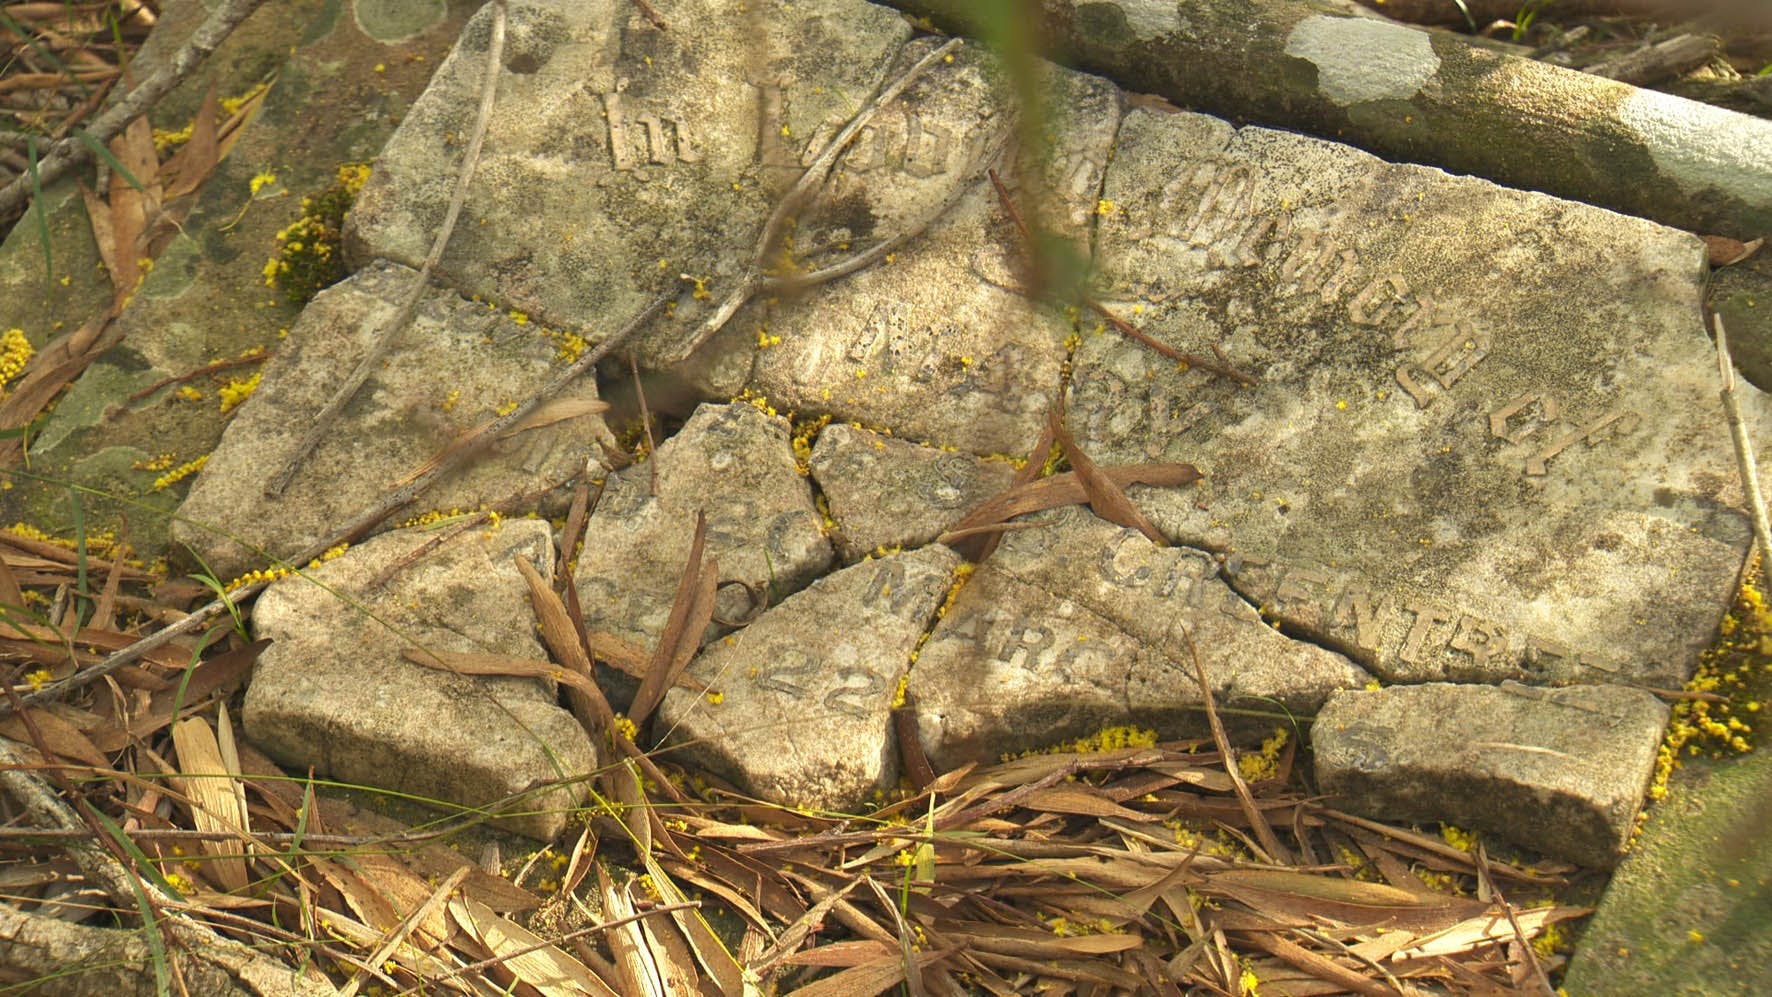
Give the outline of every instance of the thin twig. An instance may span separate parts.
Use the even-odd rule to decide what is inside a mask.
[[[104,143],[121,132],[130,122],[148,111],[168,92],[178,85],[224,41],[236,26],[262,4],[265,0],[229,0],[211,14],[186,43],[165,64],[94,120],[85,133],[99,143]],[[36,182],[46,186],[86,160],[92,154],[83,142],[71,138],[61,140],[39,160]],[[6,217],[19,209],[29,198],[34,181],[26,174],[0,190],[0,217]]]
[[[1217,710],[1208,678],[1187,627],[1177,627],[1189,652],[1201,691],[1205,709],[1214,741],[1222,757],[1225,769],[1240,804],[1256,835],[1262,850],[1266,852],[1265,861],[1285,865],[1294,864],[1290,853],[1280,842],[1254,800],[1239,770],[1237,762]]]
[[[485,444],[527,417],[536,408],[593,367],[662,311],[670,296],[661,294],[624,326],[583,355],[540,390],[510,412],[478,430],[471,439],[450,444],[444,454],[427,462],[421,471],[393,489],[380,502],[322,540],[277,563],[286,566],[304,566],[337,545],[358,537],[413,500],[442,474],[455,467]],[[98,664],[20,698],[26,704],[54,700],[95,681],[228,611],[230,607],[255,595],[267,584],[260,581],[232,591],[227,598],[214,600],[167,627],[116,652]],[[0,703],[0,718],[10,714],[11,706]]]
[[[1772,591],[1772,527],[1769,523],[1766,505],[1760,487],[1755,456],[1735,391],[1734,371],[1721,315],[1712,311],[1711,315],[1722,382],[1720,394],[1737,456],[1743,487],[1760,553],[1761,582]]]
[[[660,358],[665,367],[682,361],[723,328],[740,308],[762,291],[790,288],[803,289],[846,275],[874,261],[920,233],[944,213],[953,199],[950,195],[935,212],[877,246],[811,274],[771,278],[767,274],[769,259],[776,251],[785,230],[825,180],[843,152],[873,117],[927,70],[962,43],[955,37],[929,53],[869,101],[824,147],[787,193],[781,197],[762,229],[753,252],[750,272],[716,309],[695,333]]]
[[[340,413],[380,364],[415,314],[419,302],[430,287],[430,276],[441,259],[456,225],[479,160],[494,103],[506,32],[506,0],[494,0],[491,32],[476,119],[464,153],[456,185],[443,220],[432,245],[398,310],[377,333],[371,347],[320,413],[313,418],[304,437],[282,470],[268,484],[264,493],[269,497],[280,497],[313,450],[329,432]]]

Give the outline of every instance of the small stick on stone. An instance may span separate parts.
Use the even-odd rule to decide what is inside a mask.
[[[1722,385],[1720,394],[1737,456],[1744,489],[1761,558],[1760,568],[1761,581],[1766,591],[1772,591],[1772,546],[1772,526],[1769,522],[1765,501],[1760,488],[1755,456],[1735,391],[1734,371],[1729,351],[1722,316],[1712,311],[1711,318],[1714,331]]]
[[[477,116],[462,161],[457,183],[442,223],[431,248],[400,307],[377,334],[372,346],[321,412],[311,420],[308,431],[285,466],[266,487],[266,497],[279,497],[343,410],[386,356],[401,331],[409,324],[453,233],[480,155],[494,103],[506,32],[506,0],[494,0],[493,20]]]
[[[682,361],[723,328],[735,313],[760,292],[785,288],[807,288],[845,275],[869,264],[915,236],[945,212],[953,197],[944,202],[940,209],[914,227],[844,261],[811,274],[775,279],[766,275],[768,260],[778,247],[784,231],[818,189],[855,136],[883,109],[929,68],[960,45],[962,39],[954,38],[927,54],[871,100],[827,144],[778,203],[763,227],[754,250],[750,272],[685,344],[672,351],[664,360],[667,365]]]
[[[1213,738],[1223,760],[1226,771],[1241,806],[1268,861],[1285,865],[1293,864],[1293,860],[1288,850],[1281,844],[1269,823],[1256,804],[1239,770],[1236,758],[1216,708],[1209,681],[1187,627],[1177,627],[1186,645],[1193,662]]]
[[[140,83],[93,121],[86,135],[102,144],[119,134],[130,122],[152,108],[159,99],[178,85],[220,45],[243,20],[262,4],[265,0],[231,0],[215,10],[183,46],[156,72]],[[37,168],[38,182],[45,187],[91,156],[90,147],[73,136],[61,140],[42,157]],[[32,192],[32,178],[25,173],[0,190],[0,217],[7,216],[24,204]]]

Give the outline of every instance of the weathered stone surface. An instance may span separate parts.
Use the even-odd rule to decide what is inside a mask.
[[[1199,550],[1157,547],[1135,531],[1119,528],[1075,507],[1044,516],[1042,528],[1014,531],[965,584],[921,652],[908,687],[918,709],[921,740],[932,761],[943,769],[1088,734],[1106,725],[1139,724],[1172,738],[1208,732],[1192,653],[1180,634],[1186,630],[1215,695],[1227,726],[1240,740],[1256,739],[1287,723],[1287,714],[1311,714],[1332,690],[1362,687],[1371,677],[1337,653],[1282,637],[1218,578],[1215,560]]]
[[[342,413],[335,431],[316,448],[282,497],[268,500],[262,491],[298,446],[309,418],[327,403],[339,382],[365,352],[417,273],[385,262],[365,269],[314,299],[264,373],[262,385],[241,407],[181,508],[173,539],[189,544],[224,578],[262,561],[244,543],[284,556],[320,540],[367,509],[449,443],[498,415],[552,378],[561,367],[560,342],[499,312],[439,290],[430,291],[395,348]],[[608,433],[598,415],[580,415],[499,440],[427,491],[423,501],[434,508],[479,508],[546,492],[585,470],[586,460],[600,457],[595,435]],[[595,380],[583,377],[557,396],[564,401],[595,401]]]
[[[1772,754],[1760,750],[1715,762],[1702,756],[1685,758],[1670,783],[1670,796],[1651,810],[1645,826],[1612,879],[1569,964],[1563,987],[1571,997],[1660,997],[1679,994],[1750,995],[1772,993],[1772,840],[1764,833],[1772,814]]]
[[[739,581],[773,605],[824,572],[833,559],[808,484],[795,465],[787,421],[744,403],[701,406],[676,435],[659,446],[650,467],[642,463],[610,476],[588,527],[574,578],[588,627],[609,632],[641,647],[652,648],[664,628],[693,536],[697,510],[707,514],[705,557],[719,560],[721,582]],[[758,609],[740,586],[730,585],[721,589],[715,615],[733,622],[750,618]],[[657,495],[649,493],[656,472]]]
[[[751,9],[721,0],[654,0],[666,23],[693,30],[659,30],[628,0],[525,0],[510,4],[498,100],[460,225],[438,271],[442,281],[596,340],[685,273],[702,279],[714,298],[704,301],[684,295],[671,321],[656,322],[639,347],[642,362],[680,342],[747,269],[765,218],[801,170],[803,149],[820,145],[878,85],[910,28],[894,13],[856,0],[817,0]],[[384,151],[350,221],[354,257],[384,257],[416,266],[428,250],[455,184],[464,136],[472,128],[490,35],[491,9],[475,18]],[[706,375],[730,394],[739,388],[754,328],[735,338],[737,366]]]
[[[540,660],[547,654],[536,642],[525,582],[512,560],[521,556],[550,578],[555,557],[546,522],[513,519],[494,529],[470,529],[424,551],[439,536],[432,530],[399,530],[374,539],[309,572],[314,581],[293,577],[274,584],[258,598],[253,617],[256,634],[275,641],[258,660],[245,700],[245,733],[259,748],[296,772],[313,765],[322,776],[471,808],[489,805],[548,781],[576,779],[596,767],[596,751],[584,729],[556,701],[554,691],[533,679],[455,675],[404,661],[401,653],[410,646],[448,652],[487,652]],[[546,839],[558,832],[583,793],[568,785],[506,803],[508,829]]]
[[[1609,867],[1620,857],[1653,769],[1668,710],[1652,693],[1618,686],[1574,686],[1546,689],[1509,682],[1498,687],[1439,683],[1332,694],[1317,715],[1311,733],[1318,787],[1344,809],[1386,820],[1440,820],[1485,831],[1539,852],[1587,865]]]
[[[971,186],[934,225],[881,264],[775,306],[766,318],[769,347],[758,351],[752,386],[782,407],[891,428],[897,436],[954,446],[979,454],[1021,454],[1037,439],[1059,380],[1070,325],[1063,315],[1027,300],[1023,246],[983,168],[993,165],[1016,119],[994,60],[965,48],[949,64],[939,65],[881,114],[876,144],[853,152],[832,179],[826,195],[835,218],[812,221],[826,242],[866,245],[905,230],[960,185]],[[1074,240],[1078,267],[1087,256],[1088,235],[1120,110],[1119,92],[1100,79],[1051,68],[1043,84],[1050,101],[1047,144],[998,169],[1015,190],[1018,209],[1047,232]],[[851,205],[865,205],[866,232],[839,224]],[[911,210],[893,208],[908,188],[917,193]],[[908,149],[902,166],[888,158],[898,141]],[[899,61],[906,66],[920,51],[910,45]],[[910,157],[910,150],[934,152],[933,161]]]
[[[132,549],[150,560],[167,551],[170,520],[191,481],[155,488],[161,474],[213,451],[228,419],[217,395],[230,380],[247,380],[258,368],[250,362],[201,374],[217,361],[240,361],[250,349],[276,350],[299,310],[264,282],[263,267],[279,251],[273,235],[302,214],[301,199],[326,189],[341,164],[372,160],[450,45],[468,10],[458,2],[442,23],[410,13],[430,27],[395,44],[366,35],[352,16],[326,0],[286,0],[252,14],[183,85],[154,104],[153,126],[174,131],[188,126],[207,92],[223,99],[245,95],[276,67],[276,79],[255,115],[235,132],[231,150],[177,218],[181,225],[110,330],[119,342],[92,364],[31,434],[31,471],[88,487],[80,513],[89,530],[112,529],[126,514]],[[19,325],[40,349],[59,329],[71,330],[109,305],[112,295],[76,185],[70,179],[45,197],[56,273],[49,276],[34,225],[17,226],[0,252],[0,330]],[[0,496],[0,522],[27,521],[52,532],[71,533],[74,511],[65,486],[18,478]],[[131,68],[140,79],[165,60],[211,15],[205,0],[177,0],[160,5],[161,18]],[[117,459],[89,460],[101,452]]]
[[[750,626],[711,645],[690,667],[691,673],[719,693],[720,702],[677,688],[667,695],[660,714],[674,758],[703,767],[763,798],[806,807],[853,810],[896,782],[898,757],[890,716],[893,699],[919,641],[945,595],[960,557],[945,547],[936,545],[860,563],[825,577],[771,609]]]
[[[1136,495],[1177,541],[1235,554],[1226,565],[1234,586],[1289,627],[1342,650],[1387,678],[1682,683],[1716,627],[1749,541],[1714,385],[1715,365],[1696,319],[1703,285],[1702,249],[1687,235],[1603,211],[1374,158],[1317,140],[1185,114],[1129,113],[1106,184],[1110,211],[1098,232],[1102,294],[1158,338],[1200,355],[1216,347],[1261,382],[1253,389],[1174,364],[1108,333],[1086,338],[1076,358],[1069,422],[1097,460],[1189,460],[1207,475],[1198,492]]]
[[[1007,462],[982,460],[969,455],[911,443],[845,424],[832,424],[820,432],[810,458],[811,473],[825,497],[835,528],[832,539],[842,560],[852,564],[875,550],[916,547],[931,541],[977,505],[1009,486],[1015,470]]]

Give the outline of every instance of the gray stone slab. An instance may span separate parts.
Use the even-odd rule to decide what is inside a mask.
[[[1319,712],[1310,732],[1319,789],[1341,808],[1384,820],[1438,820],[1484,831],[1541,853],[1590,866],[1612,867],[1619,859],[1648,785],[1669,709],[1647,691],[1616,686],[1575,686],[1547,689],[1510,682],[1498,687],[1439,683],[1332,694]]]
[[[691,673],[718,693],[718,699],[675,688],[666,697],[660,714],[673,757],[717,773],[759,797],[791,805],[853,811],[896,783],[899,761],[890,717],[892,702],[918,644],[944,597],[961,558],[949,549],[936,545],[860,563],[825,577],[770,610],[749,626],[712,644],[690,666]]]
[[[1076,357],[1068,420],[1097,460],[1188,460],[1207,475],[1197,493],[1143,496],[1155,522],[1179,541],[1233,554],[1230,576],[1237,588],[1296,631],[1333,645],[1391,680],[1682,683],[1716,628],[1748,546],[1748,532],[1715,387],[1715,363],[1698,319],[1705,273],[1701,245],[1687,234],[1580,205],[1413,166],[1391,165],[1344,146],[1199,116],[1129,113],[1107,181],[1108,212],[1098,235],[1102,295],[1155,336],[1191,353],[1218,349],[1261,382],[1254,390],[1163,359],[1110,333],[1086,337]]]
[[[1120,110],[1120,93],[1100,79],[1051,68],[1042,83],[1050,99],[1049,145],[998,161],[992,151],[1007,142],[1015,117],[993,59],[967,48],[949,64],[939,65],[882,115],[874,144],[853,152],[832,180],[825,201],[837,210],[863,204],[866,232],[837,224],[844,216],[810,221],[819,237],[803,237],[807,244],[854,241],[855,249],[899,231],[960,184],[971,187],[931,228],[879,265],[771,307],[765,318],[768,347],[757,351],[752,386],[781,407],[891,428],[895,435],[952,446],[980,454],[1022,454],[1037,439],[1060,378],[1071,323],[1064,315],[1028,300],[1024,249],[983,169],[996,164],[1030,222],[1076,242],[1076,263],[1086,260],[1089,231]],[[937,161],[891,159],[900,141],[909,149],[940,151]],[[914,210],[893,209],[909,187]],[[917,54],[912,45],[899,61]]]
[[[597,340],[686,272],[704,280],[711,299],[683,296],[672,320],[657,323],[639,345],[642,362],[680,343],[744,273],[763,225],[779,196],[800,172],[803,150],[849,118],[879,83],[910,29],[896,13],[855,0],[807,0],[789,5],[738,5],[719,0],[656,0],[652,5],[672,27],[661,31],[627,0],[523,0],[511,3],[498,100],[460,224],[438,271],[442,281]],[[352,257],[385,257],[416,266],[427,252],[455,184],[464,137],[472,128],[490,35],[490,7],[473,19],[385,150],[350,220]],[[723,384],[743,367],[705,378]]]
[[[1179,633],[1188,632],[1227,726],[1240,741],[1258,740],[1294,716],[1312,714],[1333,690],[1362,687],[1372,678],[1341,655],[1281,636],[1218,577],[1214,558],[1195,549],[1157,547],[1142,536],[1072,507],[1043,517],[1041,527],[1008,533],[1000,549],[969,578],[922,650],[908,687],[918,709],[921,740],[932,761],[943,769],[1087,735],[1107,725],[1138,724],[1170,738],[1208,733],[1193,657]]]
[[[1010,485],[1015,470],[1008,462],[983,460],[967,454],[911,443],[845,424],[831,424],[820,432],[810,457],[811,474],[824,495],[835,527],[832,539],[842,560],[850,564],[877,550],[916,547],[928,543],[972,509]]]
[[[380,371],[374,372],[280,498],[266,499],[263,486],[281,469],[341,380],[368,349],[382,321],[394,310],[417,273],[400,266],[380,262],[321,294],[304,312],[280,351],[264,368],[262,384],[238,411],[180,509],[172,537],[198,551],[224,579],[264,563],[254,547],[282,556],[310,546],[366,510],[446,445],[524,399],[563,368],[559,341],[498,311],[439,289],[428,293]],[[587,460],[601,458],[596,435],[609,433],[598,415],[585,415],[526,431],[493,443],[473,460],[442,478],[421,499],[428,507],[473,509],[547,491],[584,471]],[[563,400],[596,400],[595,379],[581,378],[558,396]]]
[[[833,557],[807,481],[796,468],[786,420],[744,403],[700,406],[678,433],[659,446],[650,466],[641,463],[610,476],[587,529],[574,578],[588,627],[612,633],[640,647],[653,648],[666,623],[691,543],[698,509],[707,514],[705,556],[719,560],[721,582],[741,581],[774,605],[827,570]],[[739,585],[721,587],[715,615],[733,622],[750,618],[758,609]],[[654,472],[657,476],[657,495],[650,494]]]
[[[415,528],[390,532],[356,547],[310,573],[313,580],[289,577],[270,586],[254,604],[255,634],[274,640],[258,661],[245,699],[244,728],[251,741],[292,772],[314,767],[320,776],[469,808],[486,807],[543,783],[580,778],[597,767],[597,752],[582,726],[556,702],[555,691],[536,679],[456,675],[404,661],[402,651],[414,646],[445,652],[484,652],[546,660],[536,637],[525,584],[513,558],[523,557],[550,578],[555,554],[546,522],[514,519],[498,527],[466,530],[427,550],[439,533]],[[506,803],[506,828],[546,840],[559,832],[583,795],[581,781]]]

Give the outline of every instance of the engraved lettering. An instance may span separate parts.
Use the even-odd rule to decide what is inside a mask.
[[[1417,307],[1406,317],[1404,321],[1393,334],[1393,348],[1402,349],[1407,347],[1411,336],[1416,330],[1433,327],[1438,303],[1429,295],[1423,294],[1417,297]]]
[[[997,651],[996,660],[1014,666],[1020,658],[1020,667],[1033,671],[1040,666],[1043,653],[1053,645],[1055,636],[1052,630],[1026,622],[1012,625],[1009,640]]]
[[[886,690],[883,678],[864,668],[852,666],[837,668],[835,675],[839,687],[828,692],[821,701],[827,709],[864,720],[870,717],[869,702],[877,699]]]
[[[948,170],[954,136],[951,130],[943,126],[926,124],[914,115],[907,115],[905,147],[903,166],[905,172],[918,177],[930,177]]]
[[[1470,655],[1476,668],[1483,669],[1489,667],[1491,656],[1499,660],[1506,657],[1507,638],[1505,630],[1498,624],[1467,614],[1461,614],[1454,634],[1448,646],[1452,649]]]
[[[1140,588],[1149,582],[1152,574],[1151,566],[1146,559],[1142,558],[1135,547],[1131,549],[1130,556],[1126,557],[1127,566],[1123,569],[1121,563],[1123,553],[1128,553],[1128,544],[1132,542],[1131,534],[1119,534],[1115,540],[1101,548],[1098,564],[1098,571],[1102,579],[1114,585],[1130,588]]]
[[[1389,274],[1375,279],[1357,294],[1348,306],[1349,317],[1355,324],[1371,326],[1380,325],[1406,304],[1409,286],[1401,274]]]
[[[820,666],[819,661],[801,649],[788,649],[781,654],[781,660],[764,668],[753,682],[756,687],[803,700],[807,697],[806,683],[816,675]]]
[[[621,171],[632,170],[636,165],[624,116],[620,94],[612,93],[603,95],[611,158],[614,169]]]
[[[1411,664],[1421,664],[1424,660],[1423,655],[1431,631],[1434,625],[1450,622],[1452,617],[1437,610],[1428,603],[1411,602],[1403,604],[1403,609],[1415,616],[1415,620],[1407,634],[1399,654],[1400,659]]]
[[[674,153],[669,147],[663,123],[656,115],[644,114],[635,117],[634,121],[644,129],[649,161],[655,164],[667,164],[675,160]]]
[[[1429,375],[1414,363],[1405,363],[1397,368],[1395,374],[1397,382],[1413,400],[1418,409],[1424,409],[1428,407],[1432,399],[1425,386],[1416,380],[1417,375],[1424,377]]]
[[[1257,267],[1263,262],[1258,250],[1262,241],[1275,226],[1275,220],[1270,217],[1263,217],[1255,220],[1246,227],[1233,251],[1233,262],[1245,268]]]
[[[1439,346],[1422,361],[1421,368],[1434,377],[1445,388],[1449,389],[1488,354],[1491,342],[1486,334],[1473,328],[1469,322],[1459,321],[1453,325]]]
[[[863,607],[877,608],[883,601],[891,612],[897,612],[909,597],[902,563],[895,558],[880,561],[861,600]]]
[[[1491,435],[1517,445],[1538,430],[1557,421],[1561,415],[1561,406],[1553,396],[1541,393],[1527,393],[1519,396],[1488,414]],[[1538,414],[1523,421],[1520,428],[1509,431],[1509,424],[1511,419],[1535,403],[1538,405]]]
[[[1591,447],[1610,438],[1628,433],[1636,428],[1641,419],[1635,413],[1624,409],[1613,409],[1584,426],[1580,426],[1550,444],[1527,460],[1526,471],[1527,475],[1540,476],[1547,474],[1547,462],[1558,455],[1578,441],[1584,441]]]
[[[687,120],[680,118],[672,120],[676,136],[676,156],[680,161],[688,163],[700,162],[703,158],[700,140]]]
[[[1341,629],[1353,628],[1356,646],[1376,652],[1382,640],[1380,617],[1394,603],[1391,596],[1376,598],[1371,590],[1363,584],[1356,583],[1348,586],[1337,599],[1330,616],[1331,626]]]

